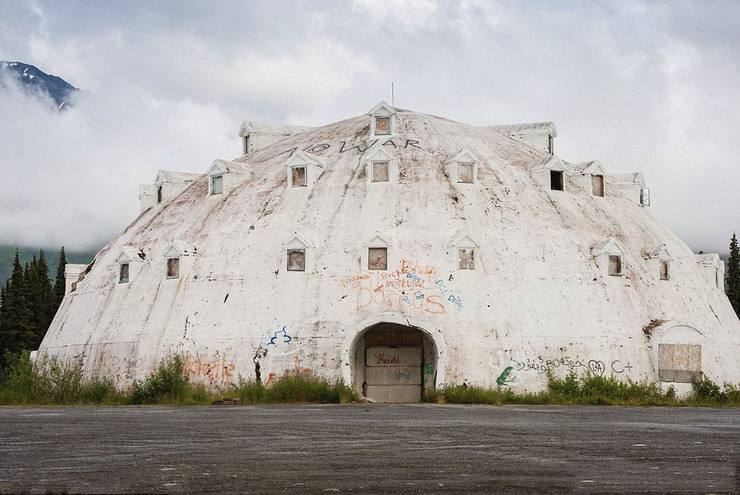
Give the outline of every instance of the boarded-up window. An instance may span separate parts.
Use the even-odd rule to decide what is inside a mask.
[[[379,248],[368,248],[368,270],[387,270],[387,248],[383,247]]]
[[[179,277],[179,266],[180,258],[167,258],[167,278],[175,278]]]
[[[681,344],[659,344],[658,349],[659,373],[659,380],[666,382],[689,383],[695,380],[701,380],[702,376],[701,367],[701,345]]]
[[[459,261],[458,265],[459,269],[466,269],[471,270],[475,269],[475,248],[458,248]]]
[[[129,264],[127,263],[121,263],[119,266],[119,283],[128,283],[129,281]]]
[[[458,163],[458,183],[474,183],[474,167],[472,163]]]
[[[557,190],[562,191],[564,190],[563,183],[564,179],[563,178],[563,172],[559,171],[551,170],[550,172],[550,176],[551,190]]]
[[[289,249],[287,252],[287,271],[305,271],[305,249]]]
[[[214,195],[223,193],[223,178],[222,174],[217,176],[211,176],[211,194]]]
[[[614,276],[619,276],[623,274],[623,261],[622,256],[618,255],[609,255],[609,275]]]
[[[604,180],[602,175],[591,175],[592,185],[592,194],[595,196],[604,197]]]
[[[662,260],[659,262],[660,280],[669,280],[670,278],[669,265],[669,261]]]
[[[375,134],[380,135],[387,135],[391,134],[391,118],[388,116],[376,116],[375,119]]]
[[[378,161],[376,162],[372,162],[372,182],[385,182],[389,181],[389,161]]]
[[[304,187],[307,185],[306,176],[306,166],[297,166],[291,168],[292,180],[292,187]]]

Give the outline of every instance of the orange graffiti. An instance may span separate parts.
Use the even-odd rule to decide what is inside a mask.
[[[183,360],[183,372],[188,376],[204,377],[214,380],[228,380],[232,378],[235,367],[235,363],[227,363],[225,356],[217,357],[213,360],[209,361],[204,360],[197,356],[193,357],[188,353]]]

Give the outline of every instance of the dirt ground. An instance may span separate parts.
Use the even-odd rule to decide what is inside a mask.
[[[740,408],[658,408],[535,406],[380,405],[302,406],[110,407],[0,408],[0,493],[286,493],[379,492],[416,493],[670,492],[729,493],[740,491]]]

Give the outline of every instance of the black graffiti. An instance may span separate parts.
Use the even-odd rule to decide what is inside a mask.
[[[310,153],[319,153],[324,151],[330,148],[330,145],[325,143],[321,143],[319,144],[312,145],[303,150]]]
[[[540,374],[544,374],[562,367],[569,370],[584,369],[594,375],[603,376],[606,371],[606,365],[604,361],[598,360],[572,359],[566,356],[561,358],[544,360],[541,356],[536,359],[528,359],[523,363],[517,363],[516,371],[534,371]],[[620,360],[613,360],[610,367],[613,373],[620,374],[631,371],[633,367],[630,363],[623,364]]]
[[[372,143],[368,145],[363,149],[361,149],[362,145],[362,143],[359,144],[345,149],[346,143],[346,141],[342,141],[341,144],[340,151],[338,152],[343,153],[357,148],[358,152],[363,153],[373,146],[379,141],[377,139],[372,142]]]

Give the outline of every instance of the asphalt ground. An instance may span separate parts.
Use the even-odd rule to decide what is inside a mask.
[[[736,493],[740,491],[740,408],[666,408],[543,406],[377,405],[354,405],[147,407],[0,407],[0,493],[318,493],[349,492],[372,493]]]

